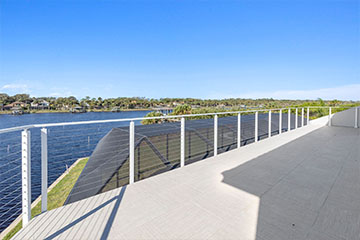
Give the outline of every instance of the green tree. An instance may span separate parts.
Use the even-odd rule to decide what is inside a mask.
[[[165,119],[145,119],[140,122],[144,125],[154,124],[157,124],[165,122]],[[156,111],[148,113],[145,117],[159,117],[164,116],[161,112],[157,112]]]
[[[186,104],[182,105],[180,105],[175,108],[172,113],[172,115],[180,115],[191,114],[192,110],[191,106],[190,106]]]

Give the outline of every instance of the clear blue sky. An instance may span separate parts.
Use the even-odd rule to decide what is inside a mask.
[[[360,100],[360,5],[359,1],[201,1],[32,1],[1,1],[0,3],[0,92],[10,93],[25,92],[35,96],[68,96],[117,97],[121,96],[218,98],[237,97],[314,98],[318,97]]]

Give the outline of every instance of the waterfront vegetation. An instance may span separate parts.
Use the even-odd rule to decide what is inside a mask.
[[[140,97],[124,97],[103,99],[100,97],[96,98],[86,97],[78,100],[75,96],[65,97],[32,97],[28,94],[18,94],[11,96],[0,92],[0,113],[11,113],[11,110],[4,107],[16,103],[21,103],[21,107],[26,111],[31,113],[52,112],[69,112],[70,109],[79,106],[83,107],[88,111],[111,111],[114,107],[123,111],[130,110],[151,110],[155,108],[174,108],[183,105],[187,105],[191,107],[191,113],[199,112],[218,111],[225,111],[237,109],[260,108],[276,108],[294,106],[300,106],[317,105],[321,103],[325,106],[333,106],[359,104],[359,102],[348,101],[330,100],[278,100],[270,98],[258,99],[244,99],[240,98],[218,99],[175,98],[165,98],[155,99]]]
[[[193,108],[189,105],[186,104],[175,107],[169,115],[174,115],[197,114],[212,113],[231,112],[251,110],[259,110],[260,113],[263,107],[253,107],[247,108],[238,106],[227,108],[208,107],[202,108]],[[264,107],[268,109],[271,108],[289,108],[287,107],[305,108],[313,106],[328,107],[334,107],[331,112],[334,113],[345,110],[351,107],[357,106],[360,104],[357,102],[351,103],[338,101],[336,100],[328,102],[319,99],[315,101],[306,102],[289,106],[285,106],[281,104],[282,103],[279,99],[279,104],[276,106]],[[311,119],[315,119],[329,114],[329,108],[310,108],[309,117]],[[150,124],[160,123],[172,121],[177,121],[180,119],[146,119],[141,122],[145,125]],[[156,117],[165,116],[160,112],[154,111],[149,113],[144,117]],[[187,119],[204,119],[213,118],[213,115],[206,115],[204,116],[197,116],[187,117]],[[217,116],[221,117],[234,116],[234,114],[222,114]],[[292,108],[291,113],[296,115],[296,110]],[[242,114],[253,114],[253,112],[245,112]],[[301,115],[301,111],[298,111],[298,115]],[[279,113],[275,109],[274,113]]]
[[[84,158],[77,163],[72,169],[70,169],[69,173],[64,176],[48,193],[48,211],[62,206],[70,193],[79,176],[86,164],[89,158]],[[22,219],[3,239],[5,240],[10,239],[22,228]],[[41,214],[41,200],[32,208],[31,213],[32,217]]]

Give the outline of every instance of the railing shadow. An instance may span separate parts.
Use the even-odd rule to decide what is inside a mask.
[[[102,234],[101,239],[107,239],[108,237],[109,232],[113,223],[117,212],[124,195],[127,186],[123,186],[120,191],[120,193],[116,196],[108,200],[92,210],[80,217],[74,221],[65,226],[49,236],[44,239],[49,240],[56,238],[66,231],[70,229],[87,218],[103,208],[115,201],[117,201],[116,202],[108,219],[106,225]]]
[[[117,198],[114,208],[113,208],[111,213],[109,217],[100,239],[102,240],[106,240],[108,237],[110,230],[112,226],[118,210],[122,199],[126,188],[126,186],[123,186]]]
[[[334,180],[333,177],[338,169],[333,167],[339,162],[334,163],[333,158],[323,158],[322,150],[326,151],[328,142],[324,140],[328,134],[325,129],[320,129],[315,131],[264,154],[249,161],[226,171],[222,172],[223,178],[222,182],[259,198],[259,204],[257,212],[256,230],[254,239],[308,239],[312,227],[315,222],[319,209],[326,200]],[[315,144],[310,141],[320,140]],[[318,156],[315,161],[314,156]]]

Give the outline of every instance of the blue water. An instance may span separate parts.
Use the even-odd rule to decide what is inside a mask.
[[[84,125],[53,127],[48,128],[48,185],[52,183],[70,166],[79,158],[90,156],[100,139],[110,130],[114,127],[127,126],[128,122]],[[21,140],[20,131],[15,132],[0,134],[0,232],[6,228],[21,212]],[[80,114],[60,113],[27,114],[18,116],[6,115],[0,115],[0,129],[32,124],[83,121],[114,119],[144,117],[149,111],[113,112],[82,113]],[[41,181],[41,167],[40,128],[30,129],[31,135],[31,176],[32,202],[40,195],[41,191],[40,185]],[[138,120],[135,124],[140,124]]]
[[[70,122],[77,121],[83,121],[100,120],[111,119],[130,118],[143,117],[150,111],[130,111],[126,112],[90,112],[78,114],[64,113],[48,113],[34,114],[14,115],[0,114],[0,129],[12,127],[32,124],[49,123]]]

